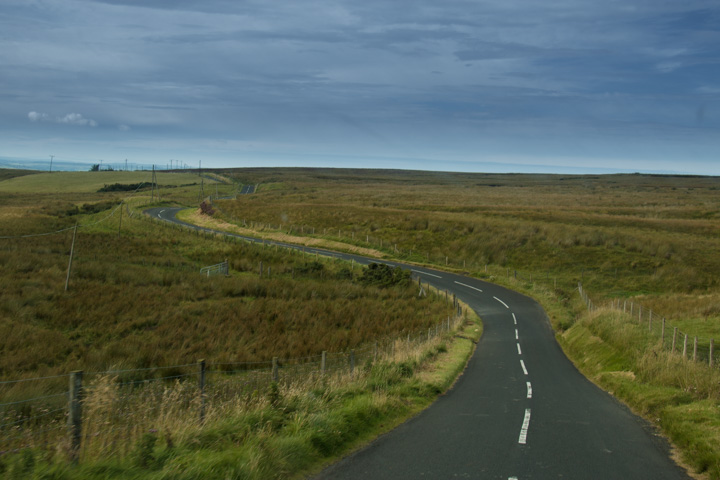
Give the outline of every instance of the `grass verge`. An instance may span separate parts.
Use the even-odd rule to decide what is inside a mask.
[[[720,400],[720,372],[663,350],[659,345],[648,344],[645,328],[627,320],[626,315],[608,310],[599,310],[584,315],[559,337],[567,354],[588,378],[626,403],[636,412],[659,426],[679,451],[682,461],[697,474],[704,474],[704,478],[720,479],[720,412],[717,405]]]
[[[157,479],[245,479],[296,478],[319,469],[339,456],[359,447],[374,437],[393,428],[426,407],[440,394],[449,388],[464,367],[482,333],[481,323],[474,313],[469,312],[460,330],[414,348],[403,348],[404,342],[398,342],[393,356],[363,365],[353,379],[317,381],[309,388],[274,386],[258,396],[251,406],[232,412],[204,425],[189,429],[178,439],[158,430],[145,433],[126,457],[85,461],[78,465],[56,463],[28,449],[16,455],[0,457],[0,473],[10,479]]]

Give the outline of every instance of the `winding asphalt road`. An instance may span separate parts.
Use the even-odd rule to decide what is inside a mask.
[[[670,459],[669,446],[647,422],[631,413],[626,407],[583,377],[566,357],[558,345],[545,312],[534,300],[502,287],[465,276],[387,261],[276,242],[266,242],[366,264],[380,262],[409,269],[424,282],[456,294],[483,318],[484,334],[465,371],[453,388],[420,414],[320,473],[316,479],[446,479],[469,478],[513,480],[538,479],[690,479],[688,475]],[[212,231],[179,221],[174,217],[179,208],[155,208],[145,212],[151,216],[199,230]],[[251,241],[261,240],[230,234]]]

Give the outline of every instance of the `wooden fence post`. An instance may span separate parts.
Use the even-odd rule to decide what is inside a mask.
[[[83,389],[82,385],[83,371],[75,371],[70,374],[69,387],[68,418],[67,422],[70,440],[70,460],[75,464],[78,460],[79,451],[81,446],[82,432],[82,411]]]
[[[709,354],[709,366],[711,367],[713,366],[713,362],[714,344],[714,339],[711,339],[710,341]]]
[[[697,360],[697,355],[698,341],[698,337],[696,336],[694,337],[693,352],[693,362],[696,362]]]
[[[200,404],[199,419],[201,424],[203,424],[205,419],[205,391],[206,369],[206,364],[204,359],[200,359],[198,363],[199,367],[199,382]]]
[[[665,318],[662,318],[661,337],[661,345],[664,347],[665,332],[666,322]]]
[[[675,353],[674,352],[676,348],[677,339],[678,327],[673,327],[673,337],[672,342],[671,353]]]
[[[683,353],[683,358],[687,358],[687,351],[688,335],[686,334],[684,334]]]

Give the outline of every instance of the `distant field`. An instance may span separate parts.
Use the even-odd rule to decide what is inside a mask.
[[[598,298],[634,297],[680,324],[703,319],[703,333],[720,332],[720,177],[644,175],[588,175],[466,174],[458,173],[298,168],[294,169],[244,169],[226,173],[245,183],[261,184],[257,194],[215,202],[228,217],[258,225],[282,225],[283,230],[375,248],[404,259],[458,268],[484,276],[486,264],[492,274],[518,271],[523,278],[554,280],[570,296],[579,281]],[[682,303],[662,301],[671,294],[682,297]],[[682,307],[692,302],[692,310]]]
[[[15,193],[87,193],[96,192],[105,185],[120,183],[128,184],[146,182],[150,183],[152,178],[152,172],[148,171],[131,172],[117,171],[104,171],[100,172],[71,172],[39,173],[12,178],[4,181],[0,181],[0,192]],[[159,185],[169,185],[178,186],[199,183],[200,179],[197,174],[185,173],[163,173],[157,172],[157,181]],[[205,178],[205,183],[216,183],[212,179]]]
[[[36,171],[30,170],[10,169],[0,168],[0,182],[16,177],[17,177],[39,173]]]

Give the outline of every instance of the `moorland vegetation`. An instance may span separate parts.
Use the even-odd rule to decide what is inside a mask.
[[[174,182],[178,187],[161,189],[162,200],[196,206],[182,217],[218,228],[269,238],[405,260],[459,271],[507,285],[536,297],[549,313],[561,345],[584,373],[659,426],[681,450],[684,459],[695,470],[720,479],[720,387],[716,370],[668,351],[632,315],[604,306],[629,301],[655,312],[688,334],[720,339],[720,198],[720,179],[714,177],[642,175],[567,176],[559,175],[506,175],[323,169],[244,169],[211,172]],[[197,269],[202,260],[212,264],[236,252],[236,281],[257,282],[257,260],[248,247],[194,238],[184,240],[185,233],[156,234],[161,241],[145,243],[159,228],[137,221],[138,250],[149,248],[140,264],[123,253],[122,241],[111,241],[113,228],[96,227],[111,247],[86,256],[78,281],[94,281],[99,290],[106,280],[121,286],[120,272],[105,274],[100,266],[90,269],[91,258],[113,255],[154,281],[136,286],[140,295],[145,288],[162,290],[164,280],[186,296],[179,299],[198,303],[197,317],[202,318],[205,305],[222,305],[233,290],[218,280],[218,292],[200,295],[173,274]],[[117,193],[96,193],[104,184],[134,182],[138,179],[99,178],[92,187],[56,188],[52,200],[29,208],[24,196],[38,190],[35,175],[4,181],[2,218],[19,231],[39,232],[35,220],[25,218],[27,210],[43,217],[43,228],[71,227],[84,205],[120,198]],[[326,264],[319,280],[311,263],[269,257],[266,261],[281,278],[266,279],[262,284],[287,281],[280,289],[289,290],[296,273],[321,282],[327,277],[340,285],[347,274],[340,265]],[[389,292],[371,282],[372,272],[366,282],[351,282],[352,289],[375,288],[386,297],[381,308],[402,300],[402,288]],[[62,250],[35,244],[30,253],[42,251],[61,257],[68,251],[70,234],[66,231]],[[348,330],[336,325],[330,334],[345,346],[353,344]],[[580,283],[598,308],[589,309],[576,292]],[[49,261],[47,278],[61,278],[64,267],[59,260],[54,268]],[[258,186],[254,195],[236,195],[242,183]],[[43,313],[44,297],[40,293],[28,309]],[[197,206],[205,199],[211,216],[198,213]],[[25,290],[47,288],[25,281]],[[240,342],[243,337],[229,329],[227,334]],[[174,183],[158,174],[160,186]],[[142,329],[156,326],[156,314]],[[244,293],[234,298],[264,298]],[[26,307],[17,300],[13,312]],[[92,175],[113,175],[121,172],[97,172]],[[183,254],[167,256],[175,248]],[[188,358],[198,355],[190,349]]]
[[[469,174],[348,170],[276,169],[246,169],[226,174],[260,186],[257,196],[215,201],[221,219],[271,235],[279,228],[296,236],[345,244],[350,248],[372,248],[385,255],[456,270],[510,286],[538,298],[550,314],[560,342],[570,357],[588,376],[659,426],[681,451],[685,461],[696,471],[720,479],[720,385],[717,368],[691,361],[692,352],[668,351],[668,337],[675,326],[690,337],[702,337],[706,351],[709,340],[720,338],[720,179],[715,177],[629,174],[594,176]],[[661,318],[667,319],[669,329],[664,342],[647,328],[647,314],[654,312],[656,330]],[[588,310],[578,294],[580,283],[598,307]],[[635,315],[605,306],[620,304],[636,305]],[[638,308],[646,312],[645,322],[638,322]]]
[[[285,362],[318,356],[322,352],[345,352],[424,331],[455,314],[455,308],[437,295],[420,296],[407,275],[385,270],[368,281],[358,266],[310,256],[297,251],[247,243],[150,222],[141,212],[152,199],[144,186],[151,179],[147,172],[75,172],[13,176],[0,183],[0,351],[0,384],[3,433],[24,441],[26,432],[44,432],[30,447],[0,461],[0,470],[18,478],[55,472],[59,475],[75,475],[62,464],[52,464],[51,457],[68,449],[54,442],[65,421],[66,391],[69,371],[82,370],[92,373],[94,395],[86,401],[95,426],[106,425],[105,434],[94,433],[93,447],[82,454],[88,468],[112,451],[130,463],[139,448],[143,468],[155,454],[154,441],[143,436],[144,424],[136,424],[130,432],[108,435],[123,428],[117,414],[118,401],[132,411],[127,395],[160,405],[172,401],[173,408],[162,410],[162,418],[175,420],[163,438],[165,450],[218,427],[219,423],[237,421],[238,415],[260,415],[260,423],[250,427],[264,429],[263,408],[277,417],[273,399],[303,396],[310,386],[297,390],[297,385],[281,385],[275,394],[248,397],[209,419],[205,430],[177,412],[188,410],[197,401],[194,369],[200,359],[227,371],[278,357]],[[311,384],[318,394],[317,401],[307,399],[307,413],[321,423],[333,420],[317,415],[317,409],[327,409],[327,415],[341,415],[330,406],[372,412],[392,423],[438,393],[436,385],[414,394],[417,402],[398,403],[403,392],[380,398],[371,392],[359,408],[345,391],[365,391],[376,374],[368,364],[362,376],[329,384]],[[197,175],[161,173],[158,178],[162,196],[192,205],[201,187],[230,195],[237,186],[211,175],[200,180]],[[325,441],[318,426],[315,442],[331,441],[331,446],[312,448],[315,463],[366,432],[359,424],[344,437]],[[409,361],[406,373],[443,350],[438,343],[416,347],[396,358]],[[201,276],[201,267],[228,260],[230,276]],[[281,413],[271,430],[283,430],[293,412]],[[74,231],[78,223],[67,292],[64,288]],[[132,193],[103,187],[125,182],[137,186]],[[192,378],[190,393],[182,394],[182,378]],[[148,424],[164,424],[155,417],[147,417]],[[136,389],[153,381],[158,388]],[[404,382],[391,381],[396,389]],[[21,381],[41,377],[42,381]]]

